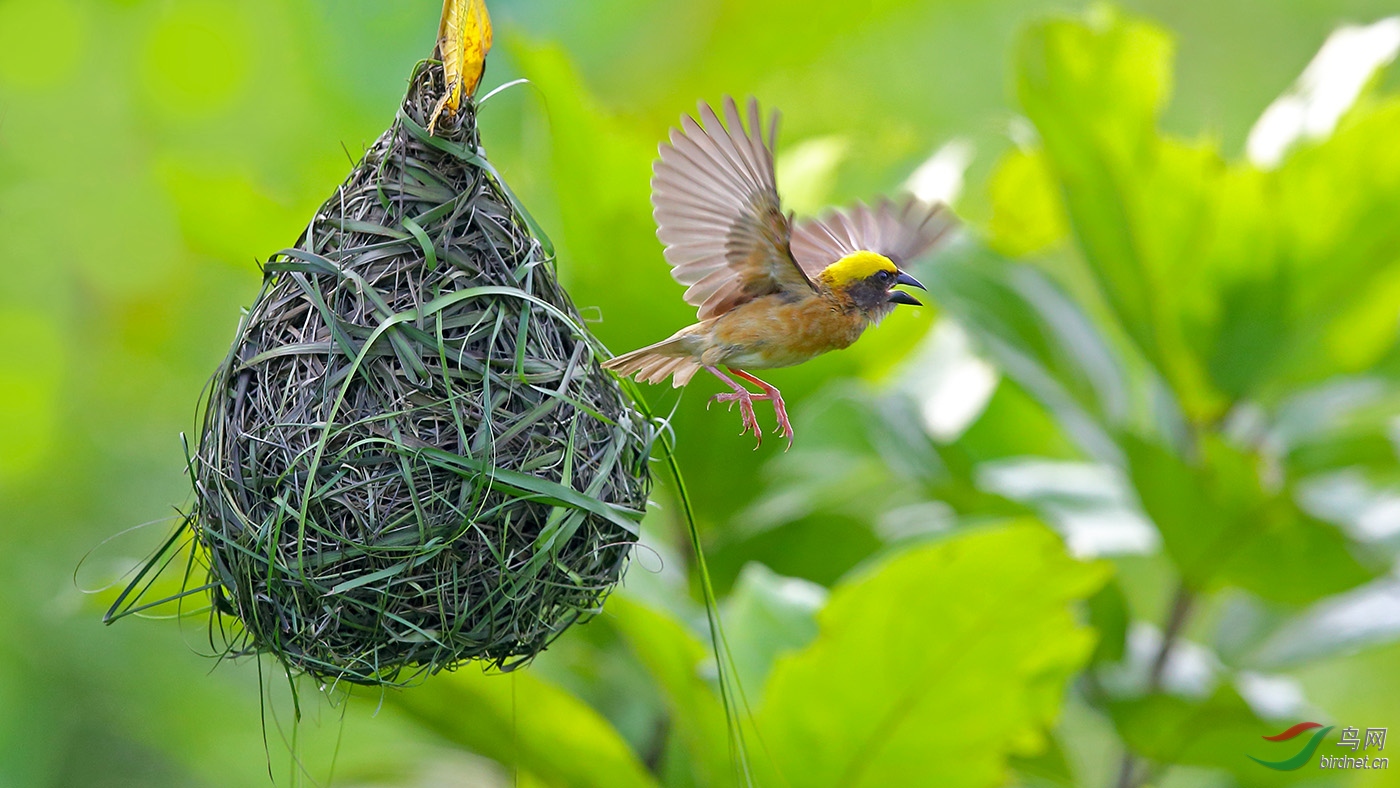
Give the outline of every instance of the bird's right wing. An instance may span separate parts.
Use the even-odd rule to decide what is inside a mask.
[[[701,320],[722,314],[747,301],[769,293],[811,291],[812,285],[790,252],[791,223],[781,209],[775,183],[773,152],[778,114],[772,113],[765,142],[757,100],[749,99],[747,129],[732,97],[724,98],[724,123],[710,106],[701,103],[698,114],[702,122],[683,116],[680,129],[671,130],[669,144],[661,144],[651,184],[655,220],[674,279],[689,286],[684,300],[696,306]]]
[[[848,209],[833,212],[822,219],[808,219],[799,223],[792,233],[791,248],[794,256],[809,277],[815,277],[827,266],[856,251],[872,251],[888,257],[898,266],[920,256],[935,244],[954,224],[947,207],[940,203],[926,203],[910,196],[898,204],[884,197],[872,207],[860,202]]]

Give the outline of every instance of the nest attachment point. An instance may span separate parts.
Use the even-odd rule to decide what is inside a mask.
[[[506,670],[534,657],[571,623],[596,611],[623,571],[649,491],[648,457],[655,430],[619,383],[599,367],[602,349],[590,336],[552,271],[552,253],[480,153],[472,102],[429,135],[428,122],[443,91],[441,65],[421,63],[397,119],[315,217],[299,242],[267,263],[264,286],[240,325],[232,351],[211,382],[199,447],[190,464],[197,498],[188,521],[208,563],[216,608],[239,619],[229,645],[235,651],[272,653],[289,667],[327,680],[382,685],[477,658]]]

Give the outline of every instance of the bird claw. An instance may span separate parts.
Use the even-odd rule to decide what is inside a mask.
[[[762,431],[753,409],[752,402],[754,396],[746,393],[742,394],[735,392],[728,392],[713,395],[707,403],[707,408],[715,401],[723,402],[728,404],[728,410],[732,411],[733,404],[737,401],[740,407],[742,421],[741,436],[748,433],[751,428],[757,439],[755,450],[761,445],[762,437]]]
[[[787,444],[784,451],[788,451],[792,448],[794,436],[795,435],[786,411],[785,403],[780,395],[776,395],[771,398],[774,406],[775,412],[778,422],[775,433],[787,438]]]
[[[740,435],[745,435],[751,428],[756,438],[755,451],[762,443],[763,432],[756,417],[753,406],[753,401],[770,401],[773,405],[778,423],[775,433],[787,438],[786,452],[793,446],[794,432],[787,414],[785,403],[779,391],[770,385],[740,370],[732,370],[738,375],[754,383],[763,389],[762,393],[755,394],[729,378],[716,368],[707,366],[706,369],[731,386],[732,391],[713,395],[707,402],[707,408],[716,401],[727,403],[731,411],[734,402],[739,402],[743,423]]]

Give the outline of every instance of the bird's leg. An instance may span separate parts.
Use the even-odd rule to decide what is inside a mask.
[[[743,423],[742,436],[752,427],[757,440],[756,448],[761,445],[762,431],[757,421],[752,404],[753,395],[741,385],[713,366],[705,366],[704,368],[730,386],[734,392],[714,395],[710,400],[711,403],[717,401],[730,403],[739,402]]]
[[[742,370],[730,368],[734,374],[759,386],[764,393],[760,395],[754,395],[752,399],[769,400],[773,404],[778,422],[777,432],[788,439],[788,449],[791,448],[794,435],[792,427],[786,411],[785,403],[779,390],[775,387]]]

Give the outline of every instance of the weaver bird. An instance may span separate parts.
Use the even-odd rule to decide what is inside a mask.
[[[698,307],[698,321],[664,340],[609,360],[603,367],[651,384],[671,379],[675,387],[685,386],[702,367],[733,389],[710,400],[739,405],[743,422],[741,435],[752,429],[760,445],[763,437],[752,406],[755,400],[772,402],[780,433],[792,444],[793,431],[780,391],[746,371],[796,365],[829,351],[846,348],[900,304],[921,305],[918,300],[895,285],[923,286],[899,266],[928,250],[952,225],[943,207],[909,199],[897,204],[883,198],[872,207],[860,204],[822,219],[797,222],[782,210],[775,182],[774,158],[778,113],[770,115],[765,142],[757,100],[749,100],[747,129],[732,98],[725,97],[723,123],[712,108],[701,102],[697,119],[686,116],[660,147],[651,182],[654,216],[673,278],[688,286],[684,300]],[[762,390],[754,394],[721,370],[721,366]]]

